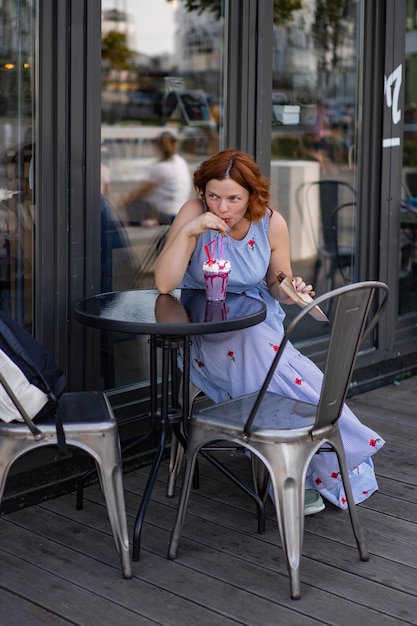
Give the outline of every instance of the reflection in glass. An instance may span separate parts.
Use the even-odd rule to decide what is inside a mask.
[[[188,11],[185,2],[161,0],[102,0],[102,197],[101,204],[102,226],[102,291],[131,288],[149,288],[154,286],[153,270],[155,260],[164,243],[170,223],[184,202],[193,195],[192,174],[201,162],[219,149],[219,136],[222,126],[222,78],[224,18],[211,11]],[[136,382],[144,378],[145,358],[137,370],[138,352],[137,341],[122,336],[119,341],[113,340],[111,349],[116,365],[104,381],[105,387]],[[166,133],[175,139],[175,149],[170,155],[161,143],[161,135]],[[107,353],[107,364],[113,358]]]
[[[31,331],[32,327],[33,292],[32,279],[34,268],[33,229],[33,141],[32,137],[33,119],[33,86],[34,52],[33,48],[34,36],[33,25],[34,4],[31,0],[21,1],[10,1],[2,4],[0,15],[0,29],[2,34],[0,50],[0,178],[0,308]]]
[[[221,120],[221,57],[224,21],[208,10],[201,14],[188,11],[182,2],[172,3],[162,0],[152,3],[135,0],[121,2],[103,0],[102,19],[102,192],[111,206],[115,221],[124,226],[125,246],[130,248],[135,269],[130,285],[138,287],[153,287],[153,264],[166,235],[167,226],[184,201],[193,194],[191,179],[192,173],[202,160],[218,149]],[[177,140],[176,155],[165,160],[166,167],[176,158],[181,158],[188,168],[188,182],[184,173],[169,176],[172,195],[178,205],[168,212],[165,188],[161,182],[161,169],[154,166],[164,160],[159,142],[163,131],[169,131]],[[117,276],[117,256],[121,254],[116,252],[110,265],[114,273],[111,288],[121,288]],[[174,185],[180,185],[187,195],[179,194]],[[109,287],[109,275],[105,280]]]
[[[404,92],[405,96],[404,113],[403,169],[402,200],[400,222],[400,258],[398,314],[403,315],[417,311],[417,154],[417,84],[416,80],[417,72],[417,54],[416,37],[417,33],[416,6],[415,0],[407,0],[405,77]]]
[[[356,112],[358,104],[359,45],[362,1],[340,2],[337,10],[333,10],[335,3],[324,0],[304,0],[302,9],[293,11],[290,20],[283,21],[276,15],[273,44],[273,87],[271,153],[271,188],[274,208],[279,209],[286,219],[289,227],[293,272],[313,284],[318,295],[331,288],[353,281],[357,274],[355,263],[356,236],[355,229],[356,215],[354,146],[356,142]]]

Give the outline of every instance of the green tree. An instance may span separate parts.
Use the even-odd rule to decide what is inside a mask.
[[[293,11],[300,10],[303,6],[303,0],[274,0],[274,23],[277,25],[281,25],[284,23],[293,19]],[[220,18],[222,13],[222,0],[184,0],[184,4],[189,12],[196,11],[200,14],[207,10],[215,13],[218,18]],[[166,0],[169,2],[173,0]]]
[[[102,39],[102,58],[108,60],[110,67],[123,70],[129,68],[129,62],[131,58],[131,52],[127,46],[127,41],[125,35],[116,31],[111,31]]]

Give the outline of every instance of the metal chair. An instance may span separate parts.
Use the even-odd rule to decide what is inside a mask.
[[[102,490],[105,498],[110,523],[115,544],[121,560],[123,578],[132,578],[132,571],[122,478],[122,471],[120,445],[116,420],[107,397],[102,392],[86,392],[64,393],[59,400],[59,410],[67,445],[80,448],[92,456],[95,460]],[[54,416],[46,417],[33,422],[26,413],[0,372],[0,381],[23,417],[24,422],[0,422],[0,504],[8,474],[13,463],[25,453],[41,446],[56,445],[58,441],[56,423]]]
[[[326,281],[324,291],[329,291],[335,287],[335,275],[338,269],[338,261],[334,230],[335,210],[342,205],[346,206],[355,202],[355,191],[349,183],[340,180],[325,179],[309,183],[305,192],[305,199],[307,206],[309,219],[313,220],[312,205],[318,201],[320,220],[320,225],[317,235],[313,235],[317,251],[317,257],[314,269],[313,284],[317,286],[321,268],[324,267]],[[315,224],[311,223],[312,234],[316,232]]]
[[[281,541],[290,577],[291,598],[300,598],[300,563],[304,526],[305,477],[312,456],[327,442],[337,454],[349,509],[350,517],[361,560],[368,560],[368,552],[353,498],[338,422],[351,377],[356,356],[361,344],[374,328],[386,305],[389,288],[382,282],[370,281],[341,287],[318,298],[301,311],[289,325],[260,391],[204,408],[192,416],[190,434],[186,451],[186,465],[177,515],[169,547],[168,558],[175,559],[184,521],[196,458],[200,449],[212,442],[225,440],[246,448],[263,462],[269,473],[273,489],[276,512]],[[315,304],[321,305],[327,301],[332,301],[332,319],[321,395],[318,406],[266,391],[288,340],[294,330]]]

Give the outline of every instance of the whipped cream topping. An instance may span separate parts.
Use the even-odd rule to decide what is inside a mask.
[[[202,268],[204,272],[208,273],[212,273],[224,271],[228,272],[231,268],[231,264],[230,261],[222,259],[210,259],[203,264]]]

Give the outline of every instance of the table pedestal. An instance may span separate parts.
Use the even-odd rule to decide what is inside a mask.
[[[160,434],[158,445],[135,522],[134,526],[132,559],[136,561],[140,559],[140,549],[142,525],[165,449],[169,424],[171,422],[169,402],[169,381],[171,372],[171,393],[176,421],[183,421],[184,417],[189,415],[189,339],[185,337],[164,337],[156,335],[150,337],[150,412],[152,428],[151,433],[159,424]],[[184,351],[184,358],[182,412],[178,404],[177,351],[181,345]],[[157,388],[158,384],[157,355],[158,348],[162,349],[162,372],[160,408],[158,408],[158,397]]]

